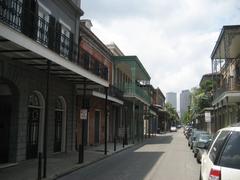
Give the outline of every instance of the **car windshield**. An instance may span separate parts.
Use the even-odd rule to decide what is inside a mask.
[[[207,140],[211,139],[210,135],[206,134],[200,134],[198,140],[201,141],[209,141]]]

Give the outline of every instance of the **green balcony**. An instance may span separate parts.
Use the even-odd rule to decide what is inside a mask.
[[[136,98],[141,100],[149,104],[150,104],[150,97],[146,91],[145,91],[143,87],[140,87],[135,84],[127,84],[126,86],[125,84],[124,91],[124,97],[136,97]]]

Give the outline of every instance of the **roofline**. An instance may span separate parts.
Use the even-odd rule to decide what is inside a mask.
[[[106,44],[106,48],[107,46],[110,50],[111,47],[117,48],[116,49],[119,53],[120,54],[123,56],[124,56],[124,54],[117,45],[113,42],[114,43]]]
[[[147,76],[150,81],[151,77],[150,76],[144,67],[141,62],[136,55],[129,55],[127,56],[113,56],[114,58],[112,59],[116,60],[114,59],[120,60],[124,60],[133,61],[137,62],[137,63]]]
[[[217,40],[213,50],[211,54],[211,59],[215,59],[213,58],[217,50],[224,35],[225,30],[235,28],[240,28],[240,25],[226,25],[222,27],[220,34]]]
[[[101,51],[105,51],[103,52],[106,53],[109,57],[110,62],[112,59],[112,57],[113,54],[112,53],[102,41],[89,29],[82,24],[81,23],[82,22],[86,21],[84,20],[80,20],[80,35],[81,37],[81,30],[83,34],[84,32],[87,36],[91,37],[91,38],[97,46],[99,46]]]

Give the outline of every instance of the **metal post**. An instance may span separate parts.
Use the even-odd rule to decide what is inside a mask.
[[[39,152],[38,157],[38,178],[36,179],[41,180],[42,172],[42,154],[43,153]]]
[[[114,138],[114,151],[116,151],[116,135]]]
[[[50,67],[51,63],[48,59],[47,61],[47,71],[46,88],[46,96],[45,113],[44,130],[44,137],[43,154],[43,161],[44,159],[43,166],[43,177],[46,178],[47,170],[47,166],[46,168],[47,164],[47,135],[48,119],[48,113],[49,97],[49,88],[50,72]]]
[[[149,115],[148,124],[148,138],[150,138],[150,126],[151,122],[150,124],[151,120],[151,115]]]
[[[82,123],[82,127],[81,144],[80,143],[78,148],[79,152],[79,156],[78,161],[79,164],[84,162],[84,133],[85,135],[84,129],[85,131],[84,126],[84,121],[86,120],[81,119]],[[84,78],[83,90],[83,94],[82,105],[83,109],[86,109],[86,78]]]
[[[105,87],[105,138],[104,136],[105,140],[105,143],[104,154],[107,155],[107,127],[108,129],[107,124],[107,114],[108,112],[107,107],[108,99],[107,101],[108,93],[108,87]]]
[[[127,145],[128,145],[128,135],[127,122],[127,107],[125,107],[125,127],[124,140],[124,144]]]
[[[120,108],[118,107],[113,108],[115,109],[114,114],[115,112],[115,116],[114,120],[115,118],[114,125],[114,151],[116,151],[117,138],[118,124],[118,117],[119,119],[118,114],[119,114],[118,111]]]
[[[227,95],[226,99],[226,103],[227,113],[228,122],[227,126],[230,125],[231,125],[231,120],[229,114],[229,107],[228,100],[229,100]],[[226,123],[225,124],[226,126]]]
[[[135,101],[133,101],[133,107],[132,105],[133,109],[132,123],[131,127],[132,131],[131,130],[132,138],[132,142],[134,145],[135,141],[135,124],[136,120],[135,113]]]

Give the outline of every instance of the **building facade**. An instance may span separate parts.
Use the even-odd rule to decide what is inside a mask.
[[[85,97],[87,102],[85,108],[83,103],[84,95],[84,89],[83,85],[78,85],[77,88],[78,95],[77,98],[79,110],[82,109],[87,108],[88,112],[88,116],[87,121],[81,119],[78,124],[77,131],[78,143],[82,143],[82,125],[84,128],[84,145],[92,145],[103,144],[105,141],[105,134],[107,137],[107,141],[113,142],[117,136],[119,124],[121,120],[122,115],[121,114],[122,110],[121,106],[123,105],[122,97],[122,92],[113,86],[113,73],[112,53],[91,30],[92,25],[90,20],[81,20],[80,31],[81,40],[80,45],[80,58],[82,61],[84,67],[95,74],[100,76],[109,82],[109,87],[107,90],[107,108],[105,110],[105,95],[106,89],[102,86],[97,85],[93,84],[86,84],[86,93]],[[107,118],[107,123],[105,123],[105,111],[107,110]],[[79,117],[80,112],[77,112],[77,116]],[[105,132],[105,128],[107,128],[107,135]]]
[[[222,30],[219,36],[216,44],[211,55],[212,63],[212,79],[219,83],[214,84],[213,93],[214,91],[212,106],[213,104],[214,111],[213,116],[213,120],[212,124],[216,132],[220,128],[239,122],[240,118],[240,70],[239,55],[240,51],[239,48],[239,44],[240,40],[239,39],[240,25],[234,25],[232,26],[223,26]]]
[[[80,0],[71,1],[67,0],[55,1],[51,0],[47,1],[21,0],[10,0],[8,1],[2,1],[0,5],[0,112],[0,116],[6,118],[0,118],[0,132],[1,136],[0,153],[0,163],[10,163],[37,158],[41,153],[45,161],[48,155],[58,152],[63,152],[74,151],[76,146],[76,128],[78,121],[77,113],[79,111],[76,98],[78,94],[76,87],[86,82],[91,85],[109,88],[109,83],[106,74],[111,68],[104,68],[104,73],[98,74],[85,67],[80,57],[79,46],[79,28],[80,24],[79,20],[83,12],[80,7]]]

